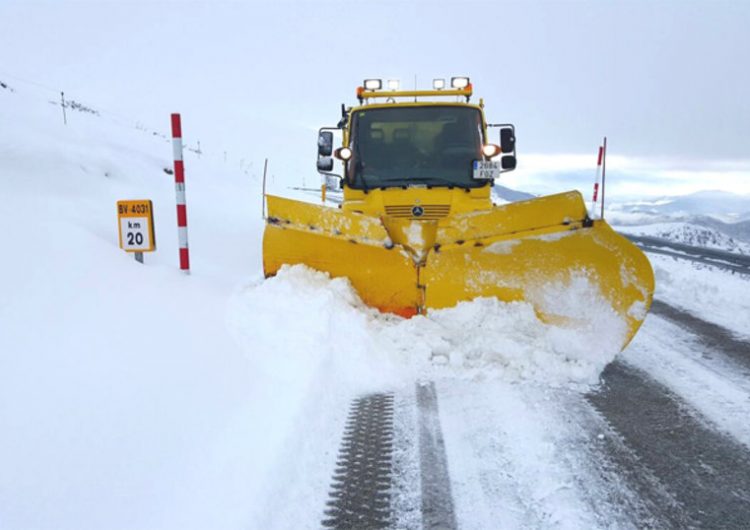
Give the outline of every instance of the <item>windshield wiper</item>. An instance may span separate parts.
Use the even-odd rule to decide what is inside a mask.
[[[354,140],[354,148],[356,160],[355,167],[355,172],[362,180],[363,190],[366,194],[368,192],[368,188],[366,180],[364,176],[364,166],[361,155],[360,150],[360,145],[358,140]]]

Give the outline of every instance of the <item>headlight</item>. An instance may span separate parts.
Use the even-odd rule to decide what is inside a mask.
[[[482,152],[485,157],[491,158],[497,155],[501,152],[501,148],[495,144],[487,144],[482,147]]]
[[[380,79],[368,79],[364,80],[364,86],[366,90],[373,90],[371,91],[380,90],[382,87],[382,80]]]
[[[445,88],[445,79],[434,79],[433,82],[433,88],[436,90],[441,90]]]
[[[349,160],[352,156],[352,151],[350,148],[346,147],[341,147],[343,148],[339,148],[336,152],[336,157],[344,161],[345,161]]]

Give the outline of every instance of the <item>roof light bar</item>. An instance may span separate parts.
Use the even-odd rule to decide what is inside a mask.
[[[451,77],[451,86],[456,89],[463,89],[469,86],[470,82],[468,77]]]

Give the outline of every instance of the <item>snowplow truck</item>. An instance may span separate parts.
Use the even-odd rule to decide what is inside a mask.
[[[284,264],[303,264],[336,277],[347,277],[365,303],[382,311],[409,317],[482,297],[495,297],[504,302],[523,301],[531,303],[542,321],[569,326],[589,326],[585,299],[562,302],[566,292],[579,292],[582,282],[622,320],[624,332],[613,338],[622,350],[636,333],[650,308],[654,287],[654,275],[646,255],[602,220],[589,214],[581,193],[573,191],[500,205],[493,204],[491,191],[495,180],[516,167],[515,127],[486,122],[483,101],[471,103],[472,86],[468,78],[458,77],[448,84],[436,79],[432,90],[400,90],[372,78],[356,90],[359,106],[341,108],[341,119],[336,127],[324,127],[319,130],[317,170],[324,175],[328,188],[338,188],[341,204],[327,206],[266,195],[267,213],[263,244],[263,261],[265,277],[274,276]],[[341,172],[333,172],[336,159],[343,165]],[[497,131],[498,144],[489,137]],[[341,140],[341,146],[334,146],[334,137]]]

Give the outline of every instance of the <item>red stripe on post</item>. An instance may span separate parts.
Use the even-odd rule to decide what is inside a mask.
[[[186,205],[182,204],[177,204],[177,219],[178,227],[187,227]]]
[[[595,202],[597,201],[599,185],[598,183],[595,183],[594,188],[593,198],[593,202]]]
[[[171,120],[172,138],[182,138],[181,123],[181,117],[179,113],[172,113],[171,116]]]
[[[603,148],[601,145],[599,148],[598,156],[598,160],[597,165],[600,166],[602,165],[603,152]]]
[[[189,253],[188,248],[179,248],[180,265],[180,269],[185,271],[189,270]]]
[[[180,183],[184,183],[184,162],[179,160],[175,160],[174,163],[175,182],[179,184]]]

